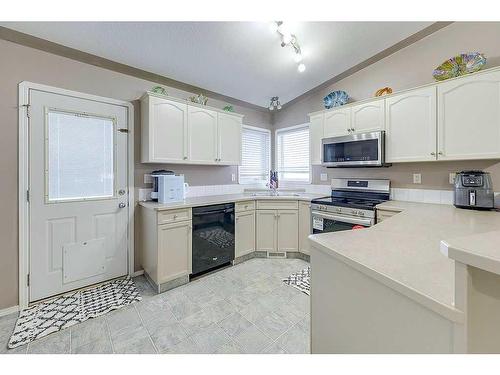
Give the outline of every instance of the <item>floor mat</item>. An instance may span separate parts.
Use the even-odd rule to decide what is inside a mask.
[[[284,283],[293,287],[299,290],[308,295],[310,295],[310,266],[300,271],[292,274],[283,280]]]
[[[119,309],[141,299],[140,294],[131,278],[114,280],[89,289],[73,292],[39,303],[20,312],[14,331],[8,344],[8,348],[14,348],[82,322],[105,314],[113,310]]]

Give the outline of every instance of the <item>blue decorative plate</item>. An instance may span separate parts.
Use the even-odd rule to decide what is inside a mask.
[[[325,108],[328,109],[335,107],[341,106],[347,103],[349,98],[349,95],[344,91],[343,91],[337,90],[339,91],[334,91],[323,98]]]

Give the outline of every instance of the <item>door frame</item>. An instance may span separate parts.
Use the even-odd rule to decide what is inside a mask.
[[[122,106],[127,109],[128,133],[128,145],[127,149],[128,155],[127,165],[128,179],[128,251],[127,255],[129,276],[134,274],[134,215],[135,203],[134,180],[134,107],[130,102],[103,97],[26,81],[18,84],[18,121],[19,125],[18,134],[18,226],[19,280],[18,288],[19,292],[19,309],[27,308],[29,304],[29,292],[28,279],[30,267],[30,257],[29,228],[30,211],[28,199],[29,179],[29,93],[31,89],[114,105]]]

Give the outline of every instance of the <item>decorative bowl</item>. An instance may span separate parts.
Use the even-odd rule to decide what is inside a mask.
[[[471,53],[464,53],[451,58],[444,62],[434,70],[432,75],[436,80],[440,81],[448,79],[479,71],[486,63],[486,58],[483,53],[476,52]]]
[[[190,101],[194,103],[205,105],[206,105],[208,101],[208,97],[207,97],[200,93],[196,96],[193,96],[189,97]]]
[[[391,94],[393,92],[392,88],[388,87],[384,87],[384,88],[377,90],[375,94],[375,97],[379,97],[385,95]]]
[[[223,106],[223,110],[229,112],[234,112],[234,109],[232,105],[228,105],[224,107]]]
[[[154,87],[153,87],[151,91],[155,93],[163,95],[167,95],[167,92],[165,88],[161,86],[156,86]]]
[[[349,98],[349,95],[344,91],[337,90],[332,92],[323,98],[325,108],[328,109],[335,107],[341,106],[347,103]]]

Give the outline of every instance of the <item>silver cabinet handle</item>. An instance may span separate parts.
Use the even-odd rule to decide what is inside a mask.
[[[443,153],[444,152],[440,151],[439,150],[438,155],[443,155]]]
[[[351,128],[351,131],[354,132],[355,130],[355,128]]]
[[[434,152],[429,153],[433,156],[435,156],[437,154]]]
[[[186,159],[189,157],[185,156],[183,158],[184,160],[188,160]]]
[[[126,204],[122,202],[123,203],[119,203],[119,208],[123,209],[124,208],[126,207]]]

